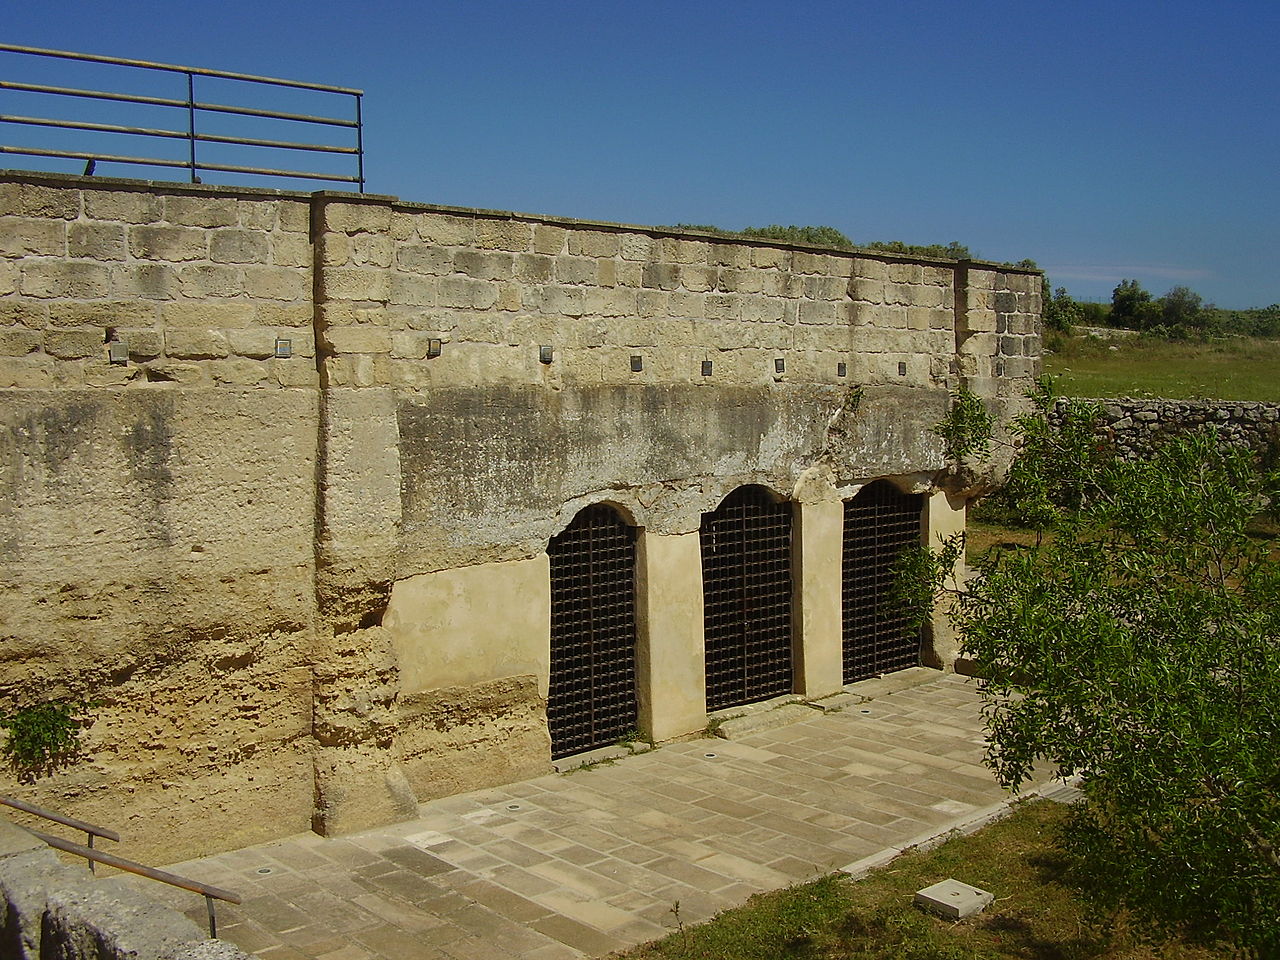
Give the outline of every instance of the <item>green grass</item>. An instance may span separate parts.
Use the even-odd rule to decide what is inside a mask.
[[[1092,913],[1071,880],[1071,862],[1055,847],[1054,836],[1067,811],[1059,804],[1041,801],[1020,805],[1011,816],[968,837],[955,837],[933,851],[908,853],[858,882],[836,874],[752,899],[743,907],[726,912],[708,923],[679,930],[661,940],[620,954],[632,960],[837,960],[1002,960],[1006,958],[1058,960],[1204,960],[1233,954],[1177,940],[1155,941],[1132,927],[1124,915]],[[913,906],[913,892],[950,876],[993,892],[997,901],[976,917],[955,923],[928,915]]]
[[[1119,397],[1213,398],[1235,400],[1280,401],[1280,341],[1245,338],[1235,338],[1209,343],[1175,342],[1145,337],[1111,341],[1049,334],[1045,346],[1055,352],[1044,357],[1044,372],[1059,378],[1058,389],[1063,395],[1096,398]]]

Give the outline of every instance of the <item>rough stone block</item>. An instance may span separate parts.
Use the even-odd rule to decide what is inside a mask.
[[[476,279],[487,280],[500,280],[513,278],[514,259],[510,254],[473,250],[463,250],[455,253],[453,260],[454,270]]]
[[[57,361],[45,355],[30,355],[26,357],[13,359],[0,357],[0,387],[41,388],[50,387],[53,383],[53,371]]]
[[[366,327],[339,327],[326,330],[322,335],[322,341],[326,347],[336,353],[389,353],[392,344],[391,331],[383,327],[364,326]]]
[[[677,289],[680,285],[680,267],[670,263],[646,263],[642,272],[642,285],[647,288],[671,291]]]
[[[96,220],[117,221],[135,224],[155,223],[164,219],[164,198],[148,193],[134,192],[86,190],[84,194],[85,215]]]
[[[196,228],[148,225],[130,226],[128,236],[130,253],[140,259],[176,262],[206,259],[208,252],[208,231]]]
[[[272,262],[276,266],[300,267],[311,267],[314,261],[315,253],[308,236],[304,234],[289,233],[277,231],[268,236]]]
[[[125,227],[121,224],[101,223],[71,223],[67,229],[67,254],[72,257],[102,260],[124,260],[126,255]]]
[[[646,261],[652,259],[655,243],[653,238],[645,235],[637,234],[624,234],[620,236],[619,251],[622,258],[628,261]],[[535,232],[535,246],[537,241],[537,232]]]
[[[25,355],[39,350],[43,339],[41,331],[18,327],[14,328],[0,329],[0,356],[16,357]]]
[[[182,949],[173,955],[173,960],[254,960],[251,956],[241,950],[233,944],[219,939],[208,939]]]
[[[263,266],[247,266],[244,272],[244,289],[250,296],[272,300],[291,301],[309,298],[312,284],[308,271],[295,268]]]
[[[385,270],[369,268],[348,267],[325,270],[321,275],[321,284],[326,299],[386,302],[390,299],[390,273]]]
[[[401,270],[413,273],[440,276],[453,272],[453,252],[443,247],[412,243],[399,246],[396,255],[397,264]]]
[[[569,254],[596,258],[615,257],[620,253],[620,243],[618,234],[584,230],[573,230],[568,237],[568,244]]]
[[[484,281],[461,277],[447,277],[439,281],[438,302],[440,306],[470,309],[489,309],[496,303],[498,292],[494,284]]]
[[[101,357],[104,353],[104,334],[102,330],[50,330],[45,332],[44,339],[45,352],[60,359],[80,359]]]
[[[212,329],[240,328],[252,325],[255,321],[254,304],[248,301],[230,300],[223,302],[195,300],[162,303],[161,318],[165,326]]]
[[[706,292],[716,289],[719,277],[718,270],[714,267],[695,265],[691,265],[680,268],[680,281],[683,288],[692,292]]]
[[[19,183],[2,183],[0,187],[0,215],[7,214],[40,218],[72,220],[79,216],[81,202],[80,193],[74,190]]]
[[[512,220],[486,220],[482,219],[475,222],[476,244],[480,249],[495,249],[516,252],[525,252],[531,250],[534,224],[528,222]]]
[[[255,327],[228,331],[226,336],[230,351],[236,355],[258,359],[263,359],[274,356],[277,332],[270,329]]]
[[[277,217],[277,225],[279,230],[297,233],[309,233],[311,225],[310,204],[304,201],[282,200],[278,204]]]
[[[207,297],[234,297],[243,292],[244,286],[243,277],[240,267],[206,264],[197,264],[183,267],[178,270],[178,277],[182,295],[195,299]]]
[[[256,385],[266,378],[270,372],[269,368],[262,362],[241,357],[233,357],[225,360],[209,361],[209,374],[215,382],[232,386],[251,386]]]
[[[555,278],[560,283],[579,284],[593,283],[596,279],[597,273],[596,261],[591,259],[566,255],[555,257]]]
[[[157,300],[171,300],[179,297],[181,288],[177,270],[168,264],[130,264],[113,267],[111,274],[111,295],[119,297],[134,297]]]
[[[111,270],[108,266],[88,261],[37,260],[22,263],[19,288],[23,295],[41,298],[67,297],[85,299],[106,297],[111,289]]]
[[[0,218],[0,256],[11,257],[38,256],[62,256],[65,251],[67,224],[61,220],[24,218],[6,216]]]
[[[393,273],[390,278],[390,303],[417,306],[435,306],[438,299],[438,282],[435,278]]]
[[[550,286],[543,289],[541,299],[541,310],[547,314],[571,317],[581,316],[585,310],[585,297],[584,290],[579,287]]]
[[[218,330],[168,330],[165,334],[166,352],[169,357],[180,359],[203,359],[228,357],[230,351],[226,333]]]
[[[44,955],[41,951],[42,922],[50,890],[82,884],[87,878],[87,871],[61,863],[46,845],[26,832],[7,823],[0,823],[0,950],[15,960],[37,960]]]
[[[794,251],[792,257],[792,268],[796,273],[805,274],[825,274],[829,272],[829,257],[824,254],[806,251]]]
[[[232,198],[221,198],[202,195],[184,196],[167,196],[164,201],[165,219],[175,225],[202,227],[236,226],[241,222],[240,211],[237,201]]]
[[[209,258],[216,263],[249,263],[264,264],[268,262],[269,254],[269,244],[265,233],[234,228],[213,231],[209,238],[208,251]]]
[[[117,338],[127,343],[129,358],[150,359],[160,356],[164,351],[164,332],[156,329],[117,329]]]
[[[386,203],[371,202],[358,204],[346,203],[327,203],[324,208],[324,226],[331,230],[354,234],[363,232],[372,233],[385,233],[390,229],[391,209]]]
[[[389,236],[382,234],[361,233],[350,238],[350,252],[351,262],[356,265],[383,267],[390,267],[395,253],[395,245]]]
[[[534,236],[533,249],[535,253],[547,255],[559,255],[565,251],[568,232],[565,228],[547,224],[536,224],[534,228]]]
[[[45,301],[20,299],[16,297],[8,297],[0,301],[0,326],[21,325],[36,329],[42,329],[48,325],[50,304]]]
[[[954,920],[966,918],[980,912],[994,900],[993,894],[957,880],[948,878],[916,892],[914,899],[916,905],[945,918]]]
[[[538,254],[516,254],[514,261],[513,273],[516,279],[545,283],[551,280],[553,271],[553,265],[557,261],[550,256]]]
[[[184,916],[127,887],[117,887],[110,890],[88,886],[77,889],[65,889],[49,894],[41,946],[41,955],[67,960],[166,960],[178,952],[205,939],[193,922]]]

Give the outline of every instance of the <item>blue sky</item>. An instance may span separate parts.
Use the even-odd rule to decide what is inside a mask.
[[[1157,296],[1182,283],[1223,307],[1265,306],[1280,299],[1280,3],[1253,0],[1074,3],[956,2],[720,2],[370,2],[90,3],[74,0],[54,5],[10,4],[2,42],[309,80],[364,89],[368,190],[412,200],[645,224],[706,223],[731,228],[772,223],[832,224],[857,241],[964,242],[979,256],[997,260],[1034,259],[1078,298],[1106,300],[1119,278],[1135,277]],[[112,86],[111,79],[80,77],[70,65],[0,54],[0,79]],[[33,130],[0,123],[0,143],[32,143]],[[33,112],[33,107],[0,90],[0,113]],[[7,157],[4,166],[59,168],[59,162]],[[102,167],[99,174],[139,175],[135,169]]]

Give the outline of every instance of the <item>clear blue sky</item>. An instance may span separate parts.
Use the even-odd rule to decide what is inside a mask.
[[[962,242],[989,260],[1034,259],[1078,298],[1107,299],[1119,278],[1135,277],[1156,295],[1184,283],[1224,308],[1280,302],[1280,5],[1273,0],[1032,3],[941,0],[866,3],[819,0],[485,2],[345,3],[329,2],[69,3],[9,3],[4,19],[3,42],[217,68],[364,88],[368,190],[411,200],[646,224],[705,223],[731,228],[772,223],[834,225],[857,241]],[[0,56],[0,78],[21,80],[19,58]],[[0,143],[29,142],[28,132],[4,123]],[[0,91],[0,112],[18,112],[10,94]],[[42,162],[0,157],[5,166],[37,166]],[[58,66],[45,82],[76,79]]]

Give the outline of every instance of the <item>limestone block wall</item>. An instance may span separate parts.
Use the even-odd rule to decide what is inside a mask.
[[[549,542],[587,504],[608,500],[641,530],[638,566],[642,724],[661,739],[703,726],[699,520],[740,484],[762,484],[797,505],[797,685],[813,696],[837,687],[839,502],[880,476],[933,496],[944,475],[941,444],[931,430],[962,383],[1007,417],[1038,370],[1039,274],[1015,268],[717,238],[656,229],[403,203],[391,197],[308,194],[11,174],[0,176],[0,656],[0,704],[18,703],[32,690],[99,700],[84,760],[34,785],[0,783],[0,788],[117,827],[161,853],[185,856],[307,828],[333,833],[409,815],[419,800],[548,770]],[[935,499],[926,528],[951,529],[963,515],[963,497]]]

